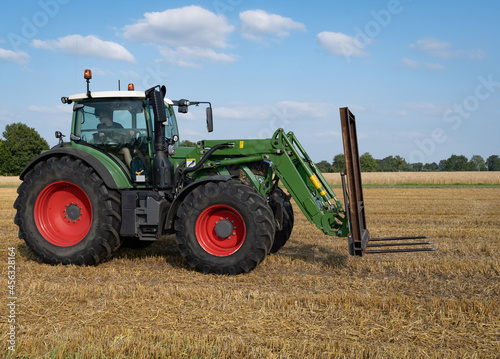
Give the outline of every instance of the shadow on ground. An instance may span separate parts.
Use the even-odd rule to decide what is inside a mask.
[[[163,257],[166,263],[175,268],[181,268],[191,270],[191,268],[180,253],[175,239],[175,235],[168,235],[160,238],[144,247],[144,242],[137,246],[137,243],[131,243],[126,241],[114,255],[111,260],[116,259],[127,259],[131,260],[152,257]],[[331,268],[343,268],[346,264],[348,256],[344,254],[333,252],[329,248],[315,244],[293,243],[288,242],[278,253],[270,254],[272,256],[281,256],[290,258],[292,260],[299,260],[315,264],[319,263]],[[24,242],[17,246],[19,255],[30,261],[37,261],[36,257],[33,253],[28,251]]]

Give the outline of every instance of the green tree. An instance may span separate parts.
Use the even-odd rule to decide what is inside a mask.
[[[477,155],[473,155],[467,164],[466,169],[467,167],[467,171],[485,171],[487,170],[486,166],[485,161],[481,156]]]
[[[179,146],[182,147],[196,147],[196,143],[188,140],[184,140],[180,142]]]
[[[393,162],[394,162],[394,158],[391,154],[391,156],[384,157],[386,158],[376,160],[377,164],[377,171],[382,172],[392,172],[394,171],[394,167]]]
[[[431,163],[426,163],[423,167],[423,171],[439,171],[439,167],[437,163],[435,162]]]
[[[35,157],[43,150],[49,149],[49,146],[45,139],[42,138],[35,129],[31,128],[24,124],[20,123],[14,123],[6,126],[3,135],[4,140],[0,146],[0,173],[3,175],[19,175],[23,168]]]
[[[377,164],[377,171],[388,172],[394,172],[407,171],[411,169],[410,165],[406,161],[405,159],[398,155],[394,157],[391,155],[381,160],[376,160]]]
[[[420,172],[424,170],[424,166],[422,162],[418,162],[410,165],[409,166],[411,170],[412,171],[416,172]]]
[[[331,168],[331,171],[334,172],[340,172],[344,170],[345,168],[345,159],[344,154],[336,154],[338,155],[334,156],[333,161]]]
[[[324,173],[331,172],[331,166],[329,162],[325,160],[316,163],[316,165],[320,171],[320,172]]]
[[[488,171],[500,171],[500,159],[498,155],[492,155],[486,160],[486,164]]]
[[[443,169],[441,170],[448,171],[464,171],[467,169],[467,165],[468,161],[466,157],[462,155],[458,156],[459,155],[451,155],[450,159],[445,160]]]
[[[373,172],[377,169],[377,164],[376,160],[372,157],[372,155],[367,152],[360,156],[360,163],[361,171],[364,172]]]

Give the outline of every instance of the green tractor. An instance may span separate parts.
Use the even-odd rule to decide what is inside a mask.
[[[62,102],[73,106],[70,142],[64,142],[60,131],[55,132],[60,144],[42,153],[24,168],[20,176],[22,183],[18,189],[15,223],[19,226],[19,237],[25,240],[28,250],[34,252],[40,263],[94,265],[111,258],[124,241],[146,246],[163,235],[175,233],[180,252],[192,267],[204,273],[237,274],[252,270],[269,254],[279,251],[290,237],[295,222],[291,197],[308,220],[327,235],[347,238],[351,256],[374,252],[401,251],[405,249],[368,251],[367,247],[388,245],[371,238],[365,224],[364,209],[354,117],[346,107],[341,109],[346,168],[342,175],[346,211],[293,133],[278,129],[270,139],[205,140],[197,142],[195,148],[181,147],[174,108],[180,113],[187,113],[189,106],[207,103],[207,127],[209,132],[213,130],[212,110],[210,102],[172,101],[165,97],[165,87],[156,86],[145,91],[135,91],[131,83],[127,91],[90,92],[91,70],[85,70],[88,92],[61,98]],[[431,244],[410,242],[399,245]],[[412,250],[430,250],[434,248],[418,248]]]

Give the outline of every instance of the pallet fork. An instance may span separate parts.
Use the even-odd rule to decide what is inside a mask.
[[[433,244],[432,242],[414,242],[413,240],[431,238],[427,236],[403,237],[371,238],[368,229],[366,228],[365,209],[361,176],[360,159],[358,147],[355,116],[351,113],[347,107],[340,108],[340,114],[342,131],[345,162],[346,168],[341,174],[344,201],[349,231],[348,237],[349,251],[350,255],[356,255],[384,253],[433,251],[438,249],[436,248],[424,247]],[[410,242],[397,242],[402,240],[411,240]],[[381,249],[366,250],[373,247]],[[424,246],[415,248],[414,246]]]

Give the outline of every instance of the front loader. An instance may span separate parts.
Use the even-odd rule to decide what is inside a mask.
[[[22,180],[14,206],[17,210],[15,222],[19,227],[19,237],[25,240],[28,250],[33,251],[41,263],[94,265],[109,259],[124,244],[146,246],[166,234],[175,233],[180,252],[192,267],[204,273],[237,274],[253,270],[268,254],[279,251],[290,237],[294,222],[291,197],[308,220],[326,235],[348,238],[349,254],[361,256],[365,253],[385,253],[397,251],[428,251],[430,242],[412,242],[398,243],[399,239],[417,239],[426,237],[386,238],[372,239],[366,227],[355,119],[347,108],[340,109],[346,165],[346,170],[342,172],[344,207],[293,133],[278,128],[270,139],[201,140],[192,148],[180,147],[175,108],[181,113],[187,113],[189,107],[207,103],[207,127],[210,132],[213,128],[212,110],[209,102],[181,100],[171,101],[165,97],[165,87],[157,86],[142,92],[129,85],[128,91],[90,92],[91,71],[86,69],[87,92],[60,99],[66,104],[74,104],[70,141],[65,143],[61,132],[55,132],[60,144],[41,154],[25,167],[20,176]],[[385,249],[389,245],[403,248]],[[366,249],[375,246],[382,248],[377,250]]]

